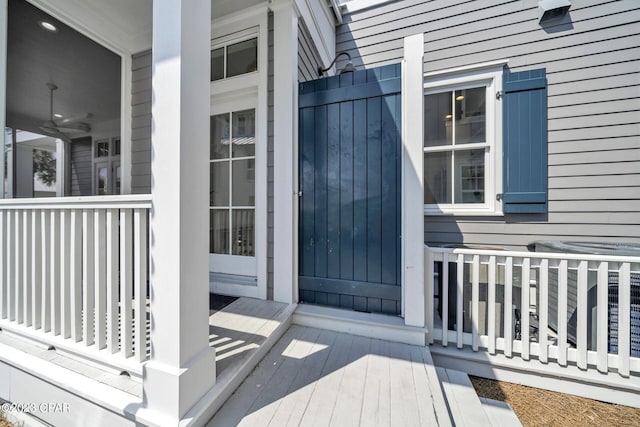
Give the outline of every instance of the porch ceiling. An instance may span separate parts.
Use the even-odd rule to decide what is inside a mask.
[[[84,121],[93,124],[118,119],[120,114],[120,59],[114,51],[125,55],[150,49],[151,45],[153,0],[23,0],[10,2],[7,102],[8,126],[29,130],[36,132],[41,123],[49,118],[49,92],[45,84],[52,81],[59,87],[54,96],[54,111],[60,113],[92,113],[92,118]],[[216,19],[267,1],[263,0],[212,0],[212,19]],[[38,22],[44,20],[50,21],[58,27],[57,33],[50,33],[39,27]]]
[[[54,94],[54,113],[91,113],[92,117],[85,121],[92,124],[120,118],[120,57],[104,48],[25,1],[11,1],[9,7],[7,74],[7,126],[36,131],[41,123],[49,118],[49,90],[46,85],[50,81],[59,87]],[[40,27],[40,21],[50,22],[56,26],[57,32],[49,32]]]

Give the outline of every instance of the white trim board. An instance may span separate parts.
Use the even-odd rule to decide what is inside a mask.
[[[550,364],[543,364],[537,361],[524,361],[513,358],[508,358],[502,354],[493,355],[483,352],[474,352],[470,349],[459,349],[455,347],[443,347],[438,344],[428,346],[436,365],[450,369],[462,371],[468,374],[486,378],[515,383],[529,386],[633,407],[640,408],[639,385],[627,380],[622,384],[615,381],[616,372],[603,375],[598,372],[585,372],[574,366],[561,367]]]
[[[402,91],[401,95],[402,111],[401,125],[402,139],[401,176],[401,246],[402,313],[406,324],[417,327],[425,327],[425,309],[427,306],[424,285],[424,272],[423,237],[424,222],[422,197],[414,197],[423,194],[423,127],[414,125],[422,123],[423,117],[423,78],[424,34],[419,33],[404,38],[404,57],[402,63]]]
[[[406,326],[402,318],[395,316],[358,312],[354,311],[307,304],[300,304],[293,316],[293,323],[298,325],[328,330],[407,344],[425,346],[427,332],[425,328]]]
[[[142,401],[134,396],[93,380],[87,377],[0,343],[0,377],[10,390],[0,390],[4,399],[14,402],[68,402],[73,408],[71,413],[38,413],[39,417],[55,425],[81,425],[81,420],[88,419],[100,420],[104,423],[110,420],[118,425],[125,423],[136,425],[134,421],[145,423],[150,422],[135,412],[142,407]],[[65,414],[70,418],[64,418]],[[72,423],[75,419],[77,424]]]
[[[257,287],[220,282],[210,283],[210,291],[230,295],[266,299],[267,295],[267,182],[267,132],[268,122],[267,118],[268,38],[268,18],[266,5],[259,5],[212,21],[211,43],[228,43],[238,37],[245,39],[258,36],[258,72],[233,77],[210,83],[210,114],[212,115],[252,108],[256,110],[255,185],[255,233],[256,245],[254,270],[249,273],[257,276]]]

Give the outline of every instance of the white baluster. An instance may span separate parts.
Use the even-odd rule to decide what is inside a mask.
[[[561,366],[567,366],[567,328],[568,324],[567,313],[567,285],[568,265],[567,260],[560,260],[558,271],[558,300],[557,315],[558,319],[557,323],[558,333],[558,354],[557,358],[558,362]]]
[[[577,301],[576,299],[577,309],[576,337],[577,341],[577,366],[581,369],[587,369],[587,312],[588,308],[587,303],[587,298],[588,266],[588,262],[583,260],[579,263],[577,275]]]
[[[82,211],[75,209],[71,211],[70,224],[70,311],[71,317],[70,321],[71,333],[71,337],[74,342],[78,342],[82,340],[82,279],[83,257],[83,248]]]
[[[147,284],[147,223],[146,210],[140,209],[134,209],[134,229],[135,235],[134,246],[135,298],[134,306],[135,316],[135,356],[137,361],[142,361],[146,360],[147,335],[146,330],[146,306]]]
[[[118,291],[118,261],[119,240],[118,227],[118,221],[119,211],[116,209],[108,209],[106,219],[107,235],[106,262],[107,314],[107,349],[110,354],[118,352],[119,335],[118,324],[119,318]]]
[[[132,354],[133,341],[132,343],[132,331],[133,327],[132,316],[132,238],[132,213],[131,209],[121,209],[120,214],[120,298],[121,304],[121,350],[123,357],[130,357]]]
[[[447,347],[448,343],[448,334],[449,326],[448,322],[449,314],[448,312],[449,306],[449,255],[446,251],[444,254],[443,252],[442,273],[442,278],[441,276],[442,284],[441,306],[442,308],[442,345]]]
[[[630,265],[627,261],[621,264],[619,272],[618,303],[618,373],[624,377],[629,377],[630,371],[630,321],[631,317],[630,304],[631,300],[630,271]]]
[[[456,318],[457,342],[457,347],[462,349],[463,345],[463,285],[464,263],[464,254],[458,254],[457,263],[457,284],[456,288],[457,296]]]
[[[31,322],[34,329],[40,329],[41,325],[41,308],[42,284],[41,280],[42,274],[42,269],[41,254],[42,256],[41,243],[40,224],[41,212],[38,210],[32,210],[31,214],[31,290],[32,294],[31,299],[31,312],[32,318]]]
[[[547,334],[548,326],[548,298],[549,286],[548,275],[549,263],[548,259],[541,259],[539,273],[540,279],[538,284],[539,292],[539,301],[538,305],[539,311],[539,323],[538,338],[540,350],[539,353],[539,360],[543,363],[548,363],[548,338]]]
[[[609,345],[608,316],[608,295],[609,289],[608,278],[609,262],[600,262],[597,272],[597,361],[597,369],[602,373],[607,373],[609,368],[608,363]]]
[[[59,212],[53,208],[50,212],[50,233],[49,235],[50,255],[50,299],[51,308],[50,312],[51,318],[51,332],[55,335],[59,335],[61,331],[61,323],[60,314],[61,310],[60,289],[60,245],[59,241],[60,235]]]
[[[94,214],[94,283],[95,299],[94,303],[95,309],[95,344],[98,349],[102,349],[106,347],[106,259],[106,217],[104,209],[95,209]]]
[[[529,318],[530,302],[530,258],[523,258],[522,263],[521,311],[521,357],[525,360],[529,360],[530,356]]]
[[[61,308],[60,312],[61,316],[61,336],[68,339],[71,335],[71,297],[70,288],[71,284],[70,271],[72,253],[71,252],[70,241],[71,235],[70,231],[71,223],[71,213],[67,208],[60,211],[60,285],[61,293],[60,298]]]
[[[489,257],[488,272],[488,297],[487,317],[488,347],[489,354],[495,354],[496,350],[496,272],[496,257],[492,255]]]
[[[472,337],[472,347],[473,351],[478,351],[479,331],[479,269],[480,271],[479,255],[473,255],[472,264],[472,282],[471,313]]]
[[[95,341],[94,328],[94,279],[95,281],[94,272],[94,226],[93,209],[86,209],[82,211],[83,238],[82,243],[83,255],[82,286],[83,296],[82,300],[83,310],[83,344],[86,346],[92,345]]]
[[[508,357],[512,357],[513,339],[513,318],[512,314],[513,306],[512,296],[513,278],[513,258],[507,256],[505,266],[505,278],[504,301],[505,299],[504,308],[504,354]]]

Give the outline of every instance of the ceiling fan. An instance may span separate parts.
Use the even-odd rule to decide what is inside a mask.
[[[64,132],[74,131],[89,132],[91,129],[90,125],[81,121],[90,117],[91,113],[74,114],[70,114],[57,119],[54,117],[53,108],[53,92],[59,88],[54,83],[47,83],[46,85],[50,92],[50,115],[49,120],[46,121],[38,128],[47,134],[63,140],[70,143],[70,138]]]

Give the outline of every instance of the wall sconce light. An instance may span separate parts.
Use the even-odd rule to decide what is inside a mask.
[[[538,3],[539,20],[539,24],[547,23],[547,22],[561,19],[566,15],[568,11],[571,6],[570,0],[540,0]]]
[[[351,61],[351,57],[349,53],[345,52],[340,52],[336,54],[334,59],[331,63],[327,68],[322,68],[322,66],[318,67],[318,73],[319,77],[323,76],[325,72],[332,68],[335,63],[339,57],[343,55],[347,56],[348,60],[347,64],[342,69],[337,71],[337,74],[342,74],[350,72],[355,72],[356,68]]]

